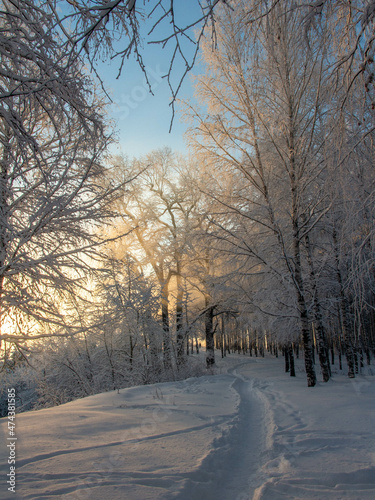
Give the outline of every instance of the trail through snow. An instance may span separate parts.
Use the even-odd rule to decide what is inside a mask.
[[[224,500],[228,499],[245,500],[252,498],[256,487],[259,483],[258,472],[261,452],[264,440],[263,435],[263,426],[262,422],[264,417],[259,401],[252,391],[253,381],[240,374],[241,367],[245,366],[249,363],[238,363],[238,358],[234,368],[228,368],[228,375],[232,377],[231,386],[237,393],[237,411],[232,416],[230,426],[222,436],[213,443],[212,451],[208,454],[198,469],[191,474],[182,491],[178,492],[173,498],[180,500],[205,499],[210,500]]]
[[[242,356],[232,355],[218,362],[217,375],[209,375],[182,381],[129,388],[116,392],[100,394],[53,408],[20,414],[16,416],[17,494],[8,492],[6,482],[9,471],[7,442],[8,433],[6,419],[0,419],[1,463],[0,499],[4,499],[127,500],[287,500],[334,499],[366,500],[375,499],[375,386],[371,368],[352,381],[339,373],[327,384],[320,383],[316,388],[308,389],[301,367],[297,364],[297,377],[293,379],[283,372],[283,359],[258,359]]]

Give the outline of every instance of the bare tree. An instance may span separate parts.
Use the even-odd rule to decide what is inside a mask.
[[[333,42],[336,46],[336,57],[332,61],[335,77],[340,83],[345,82],[348,92],[359,80],[371,97],[370,108],[374,109],[374,43],[375,39],[374,22],[375,2],[371,0],[365,2],[361,0],[317,0],[300,3],[296,2],[291,4],[286,0],[259,0],[250,5],[245,15],[247,23],[256,24],[261,20],[272,16],[281,7],[291,11],[301,10],[301,23],[307,40],[317,27],[328,23],[335,40]],[[344,102],[347,95],[343,95]],[[231,3],[236,7],[236,2]]]

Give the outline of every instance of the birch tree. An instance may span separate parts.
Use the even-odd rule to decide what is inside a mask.
[[[372,106],[374,99],[374,20],[375,4],[374,0],[369,0],[365,2],[361,0],[315,0],[302,3],[296,2],[290,5],[287,0],[260,0],[250,5],[245,14],[247,24],[256,24],[260,18],[271,16],[278,9],[287,7],[291,10],[301,10],[300,18],[306,34],[320,25],[329,24],[331,33],[336,37],[333,42],[336,47],[336,57],[334,61],[334,67],[337,72],[336,76],[348,82],[351,86],[360,80],[365,89],[371,96],[370,106]],[[235,1],[231,5],[236,6]]]

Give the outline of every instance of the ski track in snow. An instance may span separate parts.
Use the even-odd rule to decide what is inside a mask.
[[[53,408],[16,415],[17,447],[17,494],[7,492],[6,475],[9,470],[6,447],[0,449],[1,469],[0,499],[11,499],[120,500],[287,500],[334,499],[367,500],[375,498],[375,392],[374,375],[360,376],[351,381],[339,374],[330,382],[311,389],[306,388],[305,376],[297,363],[297,376],[294,380],[284,374],[282,359],[258,359],[233,354],[218,362],[220,374],[181,381],[129,388],[116,393],[104,393]],[[0,442],[7,443],[6,418],[0,421]]]

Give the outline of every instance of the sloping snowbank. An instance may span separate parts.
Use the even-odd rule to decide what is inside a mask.
[[[93,396],[56,407],[18,415],[16,419],[17,451],[17,492],[20,499],[42,498],[91,499],[151,499],[164,498],[166,494],[180,487],[189,473],[198,468],[209,452],[215,439],[220,438],[231,423],[238,404],[238,395],[232,388],[233,378],[226,375],[195,378],[179,382],[136,387]],[[3,420],[1,439],[4,444],[7,431]],[[2,465],[5,461],[6,450],[2,449]],[[7,467],[2,467],[2,478],[5,473]]]
[[[341,499],[375,499],[375,376],[360,376],[352,381],[340,374],[327,384],[320,383],[316,388],[307,388],[304,373],[298,373],[295,379],[283,373],[283,359],[258,359],[242,356],[232,355],[223,360],[218,360],[218,374],[178,382],[136,387],[89,397],[57,407],[18,415],[16,419],[17,452],[17,495],[7,491],[6,475],[9,471],[7,441],[6,419],[0,420],[1,462],[1,483],[0,498],[43,499],[72,499],[144,500],[151,499],[206,500]]]

